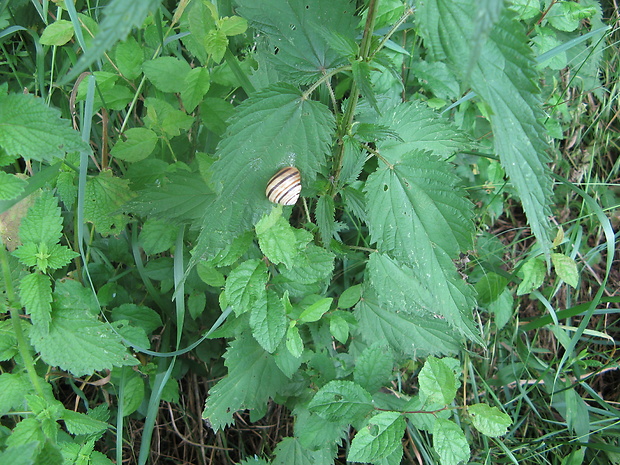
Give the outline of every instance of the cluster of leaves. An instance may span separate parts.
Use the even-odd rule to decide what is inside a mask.
[[[350,0],[237,0],[234,15],[227,2],[180,1],[169,11],[166,3],[109,1],[101,22],[70,3],[37,39],[29,87],[19,81],[0,84],[0,234],[11,255],[0,252],[3,273],[1,310],[12,317],[0,322],[2,361],[14,360],[11,372],[0,374],[1,414],[29,413],[0,439],[0,462],[39,463],[49,456],[68,463],[111,463],[93,448],[108,426],[109,408],[99,407],[82,414],[63,408],[42,375],[55,366],[77,377],[107,371],[106,395],[116,397],[117,463],[121,461],[122,420],[133,413],[152,423],[159,401],[180,398],[174,373],[207,370],[179,356],[203,343],[195,356],[204,362],[224,358],[215,375],[226,375],[209,391],[203,415],[216,432],[232,424],[236,412],[249,409],[253,421],[265,416],[270,398],[288,407],[295,418],[294,436],[283,439],[274,451],[274,463],[331,464],[346,441],[346,461],[397,465],[403,457],[402,439],[407,428],[432,435],[432,448],[441,464],[458,464],[471,458],[463,420],[488,438],[505,434],[512,421],[500,405],[469,404],[457,409],[462,370],[455,356],[467,343],[485,344],[483,329],[473,317],[475,311],[490,311],[500,329],[512,315],[514,294],[538,293],[552,263],[558,277],[574,288],[578,279],[576,263],[562,251],[563,235],[551,232],[552,177],[547,165],[549,136],[561,135],[561,94],[544,96],[559,105],[546,119],[537,82],[543,71],[549,78],[569,61],[587,79],[595,79],[602,25],[598,3],[513,1],[509,7],[491,2],[432,0],[412,5],[396,0],[372,1],[360,8]],[[520,199],[537,243],[518,265],[520,279],[502,269],[502,246],[498,239],[477,231],[477,225],[492,224],[510,200]],[[302,199],[296,207],[273,205],[263,194],[269,177],[284,166],[297,166],[302,176]],[[452,121],[435,111],[470,90]],[[481,260],[465,279],[458,260],[475,250]],[[63,107],[82,131],[78,135],[52,106]],[[145,428],[139,462],[145,464],[149,446],[149,428]],[[415,378],[417,390],[405,388],[394,380]],[[45,86],[58,78],[60,90],[72,83],[66,95]],[[479,182],[486,187],[468,194],[462,186]],[[589,19],[592,32],[581,36],[583,19]],[[152,357],[151,361],[133,356],[128,347]],[[525,33],[531,27],[536,61]],[[96,63],[97,70],[78,78],[79,73]],[[18,93],[25,86],[43,98]],[[23,41],[13,42],[16,57]],[[588,61],[581,53],[594,49]]]

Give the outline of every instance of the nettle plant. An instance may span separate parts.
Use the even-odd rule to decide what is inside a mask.
[[[79,78],[67,103],[57,105],[81,122],[81,138],[68,122],[31,95],[0,87],[1,194],[12,205],[24,198],[3,218],[2,238],[14,253],[4,257],[6,306],[11,309],[13,328],[27,327],[30,343],[47,366],[55,366],[79,376],[110,369],[108,395],[118,396],[117,425],[138,409],[148,417],[161,399],[178,400],[178,387],[171,376],[173,366],[196,367],[179,358],[209,326],[208,338],[226,340],[225,375],[209,392],[203,415],[215,431],[232,425],[236,412],[249,410],[253,421],[265,415],[270,399],[289,408],[295,419],[294,435],[279,442],[274,463],[333,463],[340,446],[346,445],[346,461],[397,465],[404,454],[401,441],[407,429],[432,434],[433,448],[442,464],[458,464],[471,456],[463,425],[470,424],[480,433],[494,438],[505,433],[512,421],[496,407],[456,397],[463,382],[460,360],[452,358],[470,344],[474,348],[486,345],[479,309],[493,313],[500,328],[513,311],[512,288],[498,270],[501,243],[481,230],[502,212],[505,198],[519,198],[536,241],[522,267],[521,295],[540,286],[550,263],[565,282],[576,284],[576,266],[553,242],[549,220],[553,181],[546,165],[549,129],[558,129],[554,119],[544,114],[537,83],[542,65],[538,69],[525,30],[537,28],[535,45],[555,59],[551,39],[566,40],[586,18],[596,27],[601,9],[593,2],[553,4],[429,0],[408,4],[373,0],[361,7],[347,0],[240,0],[226,17],[210,2],[183,2],[172,12],[161,15],[158,2],[110,2],[101,21],[69,9],[72,21],[59,19],[45,29],[40,43],[67,56],[59,68],[65,84],[96,61],[101,69]],[[0,375],[1,382],[30,392],[11,397],[2,413],[25,407],[36,414],[27,421],[17,422],[6,453],[17,453],[27,430],[38,446],[32,454],[49,454],[56,444],[60,418],[71,435],[58,440],[64,457],[94,457],[94,442],[102,435],[110,412],[92,408],[86,416],[65,410],[33,367],[22,329],[12,329],[9,320],[2,323],[2,331],[16,335],[9,346],[22,349],[14,373]],[[477,210],[464,187],[480,180],[480,165],[485,169],[485,189],[474,190]],[[139,371],[126,368],[139,363],[125,347],[154,356],[160,364],[142,361]],[[474,268],[461,268],[462,259],[475,250],[487,258]],[[29,182],[14,175],[21,155],[32,173]],[[436,110],[463,96],[450,119]],[[42,79],[34,82],[35,89],[50,101]],[[215,343],[203,360],[221,357]],[[149,350],[150,336],[157,333],[158,352]],[[76,253],[61,243],[63,228]],[[19,323],[18,308],[30,315],[28,323]],[[144,402],[146,389],[151,394],[148,415]],[[3,351],[5,360],[14,357],[17,349]],[[90,125],[97,111],[103,123]],[[132,24],[140,33],[126,37]],[[76,48],[88,51],[76,61]]]

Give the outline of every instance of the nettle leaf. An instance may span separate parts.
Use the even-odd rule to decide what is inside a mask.
[[[311,243],[302,251],[299,254],[295,260],[293,268],[280,270],[281,275],[285,278],[295,283],[306,284],[312,284],[329,278],[333,272],[335,255],[330,252]]]
[[[218,198],[207,208],[203,230],[200,235],[198,244],[193,252],[195,260],[209,250],[216,252],[241,233],[251,228],[265,213],[269,213],[274,206],[265,197],[265,189],[268,181],[277,170],[285,166],[295,166],[300,170],[303,187],[312,184],[320,167],[324,165],[334,127],[333,115],[323,104],[305,99],[297,88],[284,84],[278,84],[258,93],[237,107],[237,113],[230,122],[226,136],[219,145],[217,153],[219,160],[212,165],[212,178]]]
[[[132,194],[129,188],[129,180],[115,177],[111,170],[105,170],[98,175],[88,180],[86,184],[84,214],[85,220],[94,224],[98,232],[104,236],[112,234],[120,234],[124,229],[130,218],[119,211],[124,203],[130,200]]]
[[[288,82],[292,81],[301,84],[305,84],[315,81],[331,70],[348,63],[347,56],[331,46],[329,33],[336,33],[348,39],[355,39],[357,20],[354,15],[356,6],[347,0],[318,0],[311,2],[299,2],[295,0],[265,0],[258,2],[251,0],[240,0],[239,13],[250,21],[250,25],[266,35],[272,50],[269,61]]]
[[[477,430],[490,437],[497,437],[506,434],[508,428],[512,423],[511,417],[502,412],[496,407],[492,407],[486,404],[475,404],[467,407],[468,413],[472,419],[472,423]]]
[[[66,153],[76,151],[90,151],[89,146],[81,140],[80,133],[72,129],[69,121],[60,118],[60,113],[57,109],[46,106],[42,99],[36,98],[31,94],[10,94],[8,95],[0,95],[0,139],[0,145],[8,155],[21,156],[28,159],[51,162],[56,158],[64,157]]]
[[[382,459],[394,453],[399,451],[402,457],[402,439],[406,425],[405,420],[399,412],[393,412],[389,411],[379,413],[370,420],[367,425],[356,434],[351,444],[347,457],[347,461],[360,462],[374,462]]]
[[[309,410],[330,421],[353,423],[360,420],[373,410],[372,397],[366,390],[359,385],[351,381],[335,380],[329,382],[318,391],[308,405]]]
[[[258,221],[255,227],[260,249],[273,264],[278,264],[282,263],[289,268],[293,266],[295,257],[299,254],[299,247],[294,230],[288,221],[282,217],[282,207],[273,209],[272,213]]]
[[[470,457],[470,450],[469,445],[462,429],[452,421],[440,418],[435,419],[433,431],[433,444],[435,451],[439,454],[442,465],[457,465],[463,462],[466,464]]]
[[[273,354],[283,339],[287,329],[287,319],[283,302],[274,291],[268,291],[264,299],[258,300],[252,307],[250,318],[250,325],[254,337],[265,350]]]
[[[39,273],[31,273],[22,278],[20,284],[20,302],[26,308],[26,312],[31,315],[32,324],[40,327],[44,333],[48,330],[51,319],[50,315],[52,308],[50,304],[53,300],[52,296],[51,281],[49,276]]]
[[[391,166],[381,167],[369,176],[364,189],[367,200],[368,223],[372,240],[376,242],[380,252],[387,252],[409,264],[418,264],[424,267],[427,260],[439,260],[439,254],[455,259],[461,251],[473,248],[473,205],[465,197],[464,191],[456,187],[458,180],[447,163],[427,153],[416,151],[403,156],[401,161]]]
[[[450,326],[472,340],[478,341],[478,332],[473,323],[471,312],[474,305],[474,290],[459,277],[450,260],[444,255],[438,255],[436,260],[421,261],[416,267],[410,267],[399,263],[386,255],[378,253],[371,253],[367,269],[371,283],[378,295],[380,304],[391,310],[423,315],[434,315],[445,319]]]
[[[251,259],[244,262],[231,271],[226,281],[225,290],[225,294],[228,304],[232,306],[237,316],[251,310],[253,304],[258,301],[266,300],[266,292],[265,287],[268,279],[267,268],[263,261],[255,259]]]
[[[87,375],[99,370],[111,369],[115,366],[137,365],[139,361],[131,356],[121,342],[120,337],[115,334],[109,326],[97,320],[94,313],[96,309],[91,307],[92,297],[90,291],[84,288],[77,281],[66,281],[57,283],[52,306],[51,322],[47,331],[42,327],[38,325],[33,326],[30,333],[31,340],[37,351],[41,352],[41,357],[48,365],[57,366],[77,376]]]
[[[391,351],[386,347],[384,342],[379,341],[365,349],[356,361],[354,371],[354,380],[369,392],[373,393],[377,391],[391,380],[392,376],[394,360]]]
[[[328,195],[323,195],[318,198],[315,213],[315,215],[322,241],[325,247],[330,247],[331,240],[334,235],[339,229],[338,225],[335,221],[335,210],[334,201],[332,197]]]
[[[325,465],[333,463],[333,458],[334,454],[330,452],[326,455],[323,449],[315,450],[311,450],[303,446],[300,439],[292,437],[286,437],[281,440],[274,451],[274,458],[270,465]]]
[[[212,191],[198,174],[187,172],[162,174],[162,179],[154,185],[138,192],[138,196],[123,206],[124,210],[143,215],[148,215],[158,219],[175,223],[184,222],[194,222],[201,219],[207,206],[214,199]]]
[[[472,143],[466,134],[445,118],[440,117],[437,113],[422,104],[413,102],[409,103],[402,103],[386,112],[378,119],[377,123],[388,128],[399,136],[399,138],[387,138],[376,145],[382,156],[387,159],[390,163],[394,164],[400,161],[411,152],[430,151],[435,155],[441,158],[446,158],[457,152],[471,147]]]
[[[287,384],[287,377],[278,369],[273,356],[266,352],[249,334],[245,334],[231,343],[225,355],[226,360],[225,364],[229,370],[228,375],[220,381],[210,390],[203,413],[203,418],[208,419],[213,429],[217,431],[232,423],[233,415],[236,411],[244,409],[263,408],[265,403]]]
[[[18,178],[17,176],[0,171],[0,200],[9,200],[15,198],[23,192],[27,184],[26,180]]]
[[[434,357],[429,357],[425,363],[419,375],[420,395],[429,401],[441,405],[446,405],[451,403],[455,398],[458,385],[458,382],[453,371],[442,359],[438,359]]]
[[[34,244],[44,243],[51,246],[58,242],[62,233],[62,222],[61,211],[56,198],[50,192],[44,192],[28,210],[26,217],[22,220],[19,232],[22,243],[36,243]]]
[[[507,9],[502,10],[503,16],[479,49],[472,50],[477,32],[475,25],[475,3],[470,0],[451,1],[435,0],[422,4],[418,11],[422,33],[431,51],[439,58],[447,57],[454,73],[462,79],[469,78],[468,83],[476,93],[491,109],[489,117],[493,131],[495,151],[519,195],[532,230],[544,252],[548,255],[551,245],[549,221],[552,186],[552,179],[546,164],[549,160],[544,128],[542,124],[543,114],[537,83],[538,79],[532,54],[523,26],[514,19],[514,14]],[[477,61],[470,67],[473,52],[477,54]]]
[[[458,352],[461,346],[460,340],[444,319],[413,315],[387,305],[379,300],[372,288],[365,288],[361,301],[356,306],[355,315],[360,324],[360,332],[366,342],[373,343],[378,341],[387,342],[394,351],[413,357],[422,357],[429,354],[453,354]]]

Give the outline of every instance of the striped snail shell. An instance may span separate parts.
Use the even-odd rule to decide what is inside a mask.
[[[272,202],[284,205],[294,205],[297,201],[301,192],[301,176],[299,170],[296,168],[291,166],[280,169],[269,181],[266,190],[266,197]]]

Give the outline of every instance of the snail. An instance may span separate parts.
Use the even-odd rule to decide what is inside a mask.
[[[284,205],[294,205],[297,201],[300,195],[301,189],[301,176],[299,171],[297,168],[289,166],[281,169],[271,178],[267,184],[266,193],[267,198],[272,202]]]

